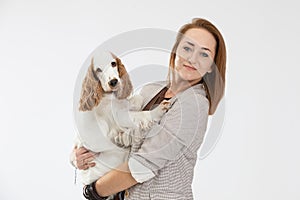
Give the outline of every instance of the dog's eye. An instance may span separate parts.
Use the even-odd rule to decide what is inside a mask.
[[[98,73],[102,72],[103,71],[99,68],[97,68],[96,71]]]
[[[116,67],[117,63],[116,65],[116,62],[112,61],[111,64],[112,67]]]

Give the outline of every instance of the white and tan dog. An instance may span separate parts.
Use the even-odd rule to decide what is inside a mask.
[[[96,153],[101,151],[101,155],[95,158],[96,166],[85,170],[81,170],[83,184],[88,185],[102,176],[110,170],[115,168],[126,160],[129,152],[130,147],[135,139],[129,134],[132,130],[145,129],[149,128],[154,122],[158,122],[169,107],[170,103],[165,101],[151,111],[139,111],[143,103],[143,99],[140,95],[136,95],[130,98],[133,88],[128,74],[120,59],[110,52],[99,52],[93,56],[86,75],[83,81],[81,95],[79,104],[79,108],[75,113],[78,136],[75,143],[78,148],[82,146]],[[135,135],[134,138],[142,138]],[[136,134],[140,131],[134,131]]]

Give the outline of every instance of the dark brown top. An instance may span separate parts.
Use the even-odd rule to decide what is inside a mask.
[[[164,100],[168,100],[171,98],[166,98],[164,97],[166,92],[169,89],[166,87],[164,87],[157,95],[153,97],[151,101],[143,108],[143,111],[151,110],[155,108],[157,106]]]

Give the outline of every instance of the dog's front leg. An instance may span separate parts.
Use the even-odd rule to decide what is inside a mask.
[[[165,100],[166,101],[161,102],[156,108],[150,111],[131,112],[129,114],[130,118],[135,126],[140,128],[143,130],[149,129],[153,124],[154,123],[159,122],[164,114],[170,109],[171,104],[170,102]]]
[[[131,132],[135,130],[132,129],[124,129],[126,130],[119,132],[114,138],[114,140],[115,144],[116,144],[121,147],[126,148],[130,146],[131,146],[131,145],[133,141],[133,132]]]
[[[144,97],[138,94],[133,96],[129,99],[130,106],[130,110],[135,111],[141,110],[144,100]]]
[[[164,114],[169,110],[171,106],[171,102],[167,100],[162,101],[155,109],[154,109],[150,111],[153,123],[154,122],[159,122]]]

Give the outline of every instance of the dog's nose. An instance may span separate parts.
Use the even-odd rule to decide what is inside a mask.
[[[109,84],[111,87],[115,87],[118,83],[118,80],[116,79],[112,79],[109,83]]]

